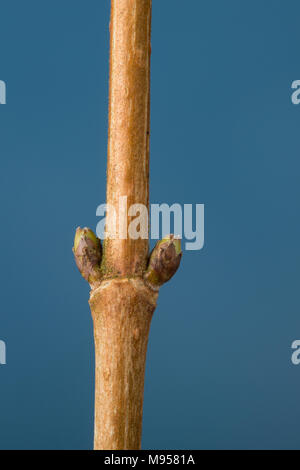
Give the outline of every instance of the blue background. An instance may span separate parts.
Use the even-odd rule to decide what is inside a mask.
[[[299,294],[300,254],[300,163],[299,154],[300,108],[291,103],[291,81],[300,79],[299,30],[300,3],[295,0],[187,0],[153,0],[152,81],[151,203],[205,203],[205,249],[185,252],[181,267],[173,281],[162,289],[152,325],[147,363],[143,435],[143,449],[300,448],[300,407],[299,402],[300,368],[291,364],[291,342],[300,337]],[[108,87],[109,0],[0,1],[0,79],[7,83],[7,105],[0,106],[1,192],[1,281],[0,338],[7,343],[7,365],[0,367],[0,449],[91,449],[93,434],[93,378],[94,370],[92,324],[88,303],[89,288],[76,270],[71,249],[76,226],[97,226],[96,207],[105,201]],[[168,179],[161,177],[166,170]]]

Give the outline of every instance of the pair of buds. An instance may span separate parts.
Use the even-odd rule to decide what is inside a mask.
[[[169,281],[178,269],[182,255],[180,239],[171,234],[157,242],[149,257],[148,265],[144,275],[145,282],[154,290],[158,290],[160,286]],[[91,287],[99,285],[104,274],[101,269],[102,253],[101,241],[96,236],[91,229],[78,227],[76,231],[73,250],[77,267],[84,278],[90,283]]]

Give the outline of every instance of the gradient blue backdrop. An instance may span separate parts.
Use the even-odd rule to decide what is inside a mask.
[[[291,342],[300,338],[299,291],[300,257],[300,154],[300,108],[291,104],[291,81],[300,79],[299,30],[300,3],[295,0],[187,0],[153,0],[152,83],[151,202],[205,203],[205,248],[199,252],[185,252],[180,270],[171,283],[162,289],[151,330],[145,389],[143,447],[155,449],[300,448],[300,407],[299,402],[300,368],[291,364]],[[7,82],[7,106],[0,106],[1,196],[1,269],[0,338],[7,343],[7,365],[0,367],[0,449],[91,449],[93,430],[93,347],[92,324],[88,303],[89,288],[76,270],[71,250],[76,225],[97,226],[96,207],[105,200],[108,86],[109,0],[100,0],[0,1],[0,79]]]

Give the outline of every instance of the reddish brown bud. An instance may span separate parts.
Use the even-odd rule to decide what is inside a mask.
[[[88,228],[82,228],[78,227],[75,235],[73,251],[75,258],[76,263],[79,270],[84,278],[92,285],[101,279],[100,265],[101,261],[102,251],[101,242],[92,231]]]
[[[149,265],[144,277],[147,282],[152,288],[157,289],[162,285],[170,280],[177,270],[181,260],[182,255],[180,239],[174,237],[174,235],[169,235],[157,243],[150,255]]]

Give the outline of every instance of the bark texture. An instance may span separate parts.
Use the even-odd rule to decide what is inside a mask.
[[[151,320],[155,307],[160,286],[174,274],[179,265],[181,255],[180,242],[171,235],[159,242],[153,251],[149,262],[149,247],[148,238],[133,239],[128,237],[128,226],[130,222],[126,209],[120,202],[121,198],[127,197],[126,207],[141,203],[149,209],[149,143],[150,121],[150,62],[151,0],[111,0],[111,31],[109,110],[109,130],[108,143],[106,236],[102,250],[100,242],[89,228],[77,229],[73,250],[78,268],[83,276],[91,284],[90,306],[94,324],[96,366],[95,383],[95,433],[94,448],[101,450],[125,450],[140,449],[141,442],[144,378],[147,344]],[[118,222],[115,227],[115,215]]]
[[[94,328],[96,363],[95,386],[95,430],[94,443],[95,449],[107,449],[111,450],[122,449],[140,449],[141,445],[143,398],[146,354],[150,324],[156,303],[156,296],[144,284],[141,279],[113,279],[102,283],[100,287],[91,295],[90,303],[93,316]]]
[[[108,235],[105,245],[105,252],[106,270],[113,275],[133,275],[142,274],[146,266],[148,251],[148,239],[125,239],[128,223],[125,212],[119,205],[120,197],[127,197],[128,208],[134,204],[142,204],[149,207],[149,144],[150,122],[150,59],[151,49],[150,45],[151,25],[151,0],[111,0],[110,43],[110,70],[108,157],[107,170],[107,204],[115,207],[118,223],[116,235],[113,239],[109,234],[114,227],[114,212],[108,209],[106,230]]]
[[[95,408],[95,449],[139,449],[141,444],[142,413],[146,351],[151,318],[156,304],[156,294],[144,285],[142,277],[147,265],[149,245],[147,239],[128,239],[128,219],[126,209],[120,205],[120,199],[126,195],[128,208],[134,204],[142,204],[149,207],[149,148],[150,118],[150,70],[151,0],[111,0],[110,35],[109,132],[108,141],[107,184],[107,198],[108,210],[106,220],[106,228],[107,236],[104,243],[103,274],[104,278],[113,278],[113,280],[104,282],[96,292],[92,292],[90,302],[94,325],[96,364]],[[115,228],[115,215],[118,221]],[[116,229],[114,236],[109,235]]]

